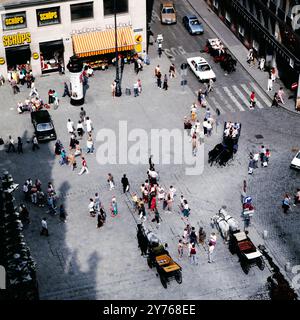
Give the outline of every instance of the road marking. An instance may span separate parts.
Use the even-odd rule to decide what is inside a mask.
[[[238,87],[234,85],[233,87],[232,85],[232,87],[235,92],[240,98],[244,103],[249,110],[250,108],[250,103],[249,101],[238,88]],[[250,97],[250,94],[249,95]]]
[[[249,96],[251,95],[251,91],[248,89],[247,85],[243,84],[241,84],[241,86]],[[263,108],[263,107],[260,102],[259,102],[257,98],[256,99],[256,106],[261,109]]]
[[[251,82],[250,84],[255,91],[256,93],[257,91],[257,93],[266,105],[269,106],[270,102],[267,98],[266,95],[267,94],[265,94],[258,88],[256,84]]]
[[[242,106],[238,101],[233,95],[230,90],[226,87],[223,87],[223,89],[225,92],[233,102],[239,109],[241,111],[245,111]]]
[[[215,107],[219,109],[221,113],[225,113],[225,112],[219,104],[215,98],[216,97],[210,97],[210,99],[213,103],[215,106]]]
[[[234,110],[231,105],[230,105],[226,99],[224,99],[223,95],[222,95],[220,90],[218,88],[214,88],[214,90],[219,97],[228,109],[232,112],[234,112]]]

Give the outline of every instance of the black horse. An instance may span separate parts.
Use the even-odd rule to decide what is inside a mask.
[[[228,162],[233,156],[237,149],[237,146],[233,145],[229,145],[229,146],[223,143],[219,143],[221,144],[217,144],[210,152],[209,150],[209,159],[208,161],[211,165],[212,166],[214,162],[219,164],[221,166],[225,166]]]

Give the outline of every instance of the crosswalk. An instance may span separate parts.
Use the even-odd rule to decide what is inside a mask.
[[[253,90],[256,95],[256,109],[262,109],[270,106],[271,102],[264,92],[260,90],[258,86],[253,82],[245,84],[243,83],[230,86],[218,86],[216,83],[213,91],[208,94],[207,101],[207,107],[209,107],[212,113],[215,114],[218,108],[221,114],[233,112],[239,112],[250,111],[254,110],[250,108],[250,95]]]

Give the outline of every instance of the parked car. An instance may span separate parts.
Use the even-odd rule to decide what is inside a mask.
[[[200,57],[190,57],[192,58],[187,58],[187,62],[189,66],[189,67],[193,72],[195,74],[199,81],[204,82],[210,81],[208,80],[211,79],[216,82],[216,78],[215,74],[212,69],[208,63],[204,58]]]
[[[183,16],[182,22],[184,26],[188,31],[191,35],[202,34],[204,33],[204,29],[202,24],[198,19],[196,16],[193,15]]]
[[[174,4],[171,2],[163,2],[165,3],[161,3],[160,11],[160,15],[161,23],[164,24],[173,24],[177,23],[177,16]]]
[[[55,140],[57,139],[57,137],[53,123],[53,122],[49,113],[47,110],[40,110],[35,112],[31,112],[31,120],[34,127],[36,137],[37,137],[38,141],[42,141]]]
[[[291,162],[290,167],[296,169],[300,170],[300,150],[299,150]]]

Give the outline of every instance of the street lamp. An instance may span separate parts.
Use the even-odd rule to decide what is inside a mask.
[[[120,78],[119,71],[118,51],[117,34],[117,15],[116,0],[114,0],[114,15],[115,33],[115,46],[116,62],[115,60],[116,66],[116,77],[115,81],[116,83],[115,96],[120,97],[122,94]]]

